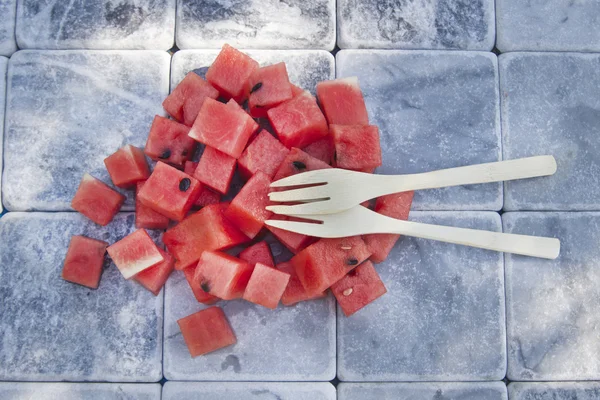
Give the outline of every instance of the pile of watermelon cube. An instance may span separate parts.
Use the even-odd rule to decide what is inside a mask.
[[[93,288],[98,288],[105,250],[125,278],[135,280],[157,296],[173,269],[182,270],[196,299],[201,303],[211,305],[221,300],[242,299],[274,310],[280,302],[285,306],[323,297],[330,288],[344,313],[349,316],[384,294],[386,290],[373,265],[385,260],[399,235],[371,235],[333,239],[320,239],[265,226],[265,220],[281,217],[266,210],[271,182],[306,171],[335,167],[372,173],[382,163],[378,127],[369,124],[366,106],[356,77],[322,82],[316,86],[317,98],[291,83],[284,63],[262,67],[252,58],[226,44],[203,78],[191,71],[164,101],[163,106],[172,119],[155,116],[144,150],[128,145],[104,159],[114,186],[136,191],[135,232],[112,244],[81,236],[73,236],[68,250],[62,275],[66,280]],[[233,344],[236,338],[222,310],[212,306],[178,321],[185,341],[193,357]],[[72,201],[72,207],[99,225],[108,225],[126,198],[106,184],[86,173]],[[407,219],[412,200],[412,191],[380,198],[363,206],[374,207],[375,211],[395,218]],[[266,229],[296,256],[276,266],[269,245],[263,238]],[[246,182],[229,203],[220,201],[229,191],[236,168]],[[166,251],[156,245],[146,230],[164,230],[163,239]],[[198,162],[192,161],[199,142],[205,149]],[[224,251],[234,248],[244,248],[236,257]],[[157,162],[151,173],[146,156]]]

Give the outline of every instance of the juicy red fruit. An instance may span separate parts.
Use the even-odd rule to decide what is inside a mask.
[[[316,89],[318,99],[329,124],[352,125],[365,125],[369,124],[368,115],[363,96],[356,77],[351,77],[321,82],[317,84]]]
[[[264,208],[269,204],[268,196],[271,181],[268,176],[259,171],[251,178],[232,201],[224,215],[241,230],[245,234],[252,239],[259,233],[263,226],[265,221],[273,214]]]
[[[94,289],[98,287],[103,267],[104,257],[108,243],[82,236],[72,236],[64,263],[61,277],[70,282],[76,283]]]
[[[343,311],[346,316],[350,316],[386,293],[387,291],[385,287],[373,265],[370,261],[365,261],[337,282],[332,285],[331,289]]]
[[[308,246],[316,241],[316,238],[302,234],[281,229],[270,226],[267,226],[267,229],[289,250],[293,253],[296,254]],[[274,215],[269,219],[276,220],[282,220],[287,221],[291,219],[291,218],[281,215]]]
[[[204,251],[201,256],[195,271],[194,280],[207,293],[225,300],[230,300],[242,297],[253,270],[254,266],[244,261],[225,253],[214,251]]]
[[[139,199],[139,193],[145,182],[138,182],[136,186],[136,198],[135,221],[136,228],[151,229],[156,229],[156,230],[169,228],[169,218],[142,204]]]
[[[185,342],[192,357],[202,355],[236,343],[236,338],[222,310],[217,307],[210,307],[188,316],[177,321],[183,336]]]
[[[156,296],[158,295],[161,289],[172,272],[174,268],[175,259],[169,254],[159,248],[158,250],[165,260],[155,265],[140,272],[132,278],[139,283],[145,288],[151,292]]]
[[[331,125],[330,128],[335,146],[335,161],[337,167],[359,171],[370,171],[382,165],[382,158],[379,137],[379,131],[377,126],[367,125]]]
[[[136,147],[130,145],[126,145],[108,157],[104,159],[105,166],[115,186],[123,188],[128,188],[136,184],[136,182],[147,179],[150,174],[150,171],[145,157],[143,151]]]
[[[190,128],[177,122],[157,115],[153,121],[144,151],[150,158],[156,161],[162,161],[178,167],[183,167],[186,161],[192,157],[196,148],[196,142],[188,136]]]
[[[222,96],[228,99],[232,98],[238,102],[242,101],[245,95],[247,83],[250,77],[259,67],[258,63],[249,56],[230,46],[225,44],[215,60],[206,73],[206,80],[218,89]]]
[[[277,64],[266,66],[255,71],[250,77],[248,83],[249,96],[248,103],[252,117],[265,117],[268,109],[292,98],[292,90],[285,64],[282,62]]]
[[[114,215],[118,212],[125,200],[124,196],[114,190],[104,183],[88,174],[84,174],[83,178],[71,203],[72,208],[84,215],[94,222],[100,225],[105,226],[113,219]]]
[[[291,262],[285,262],[277,265],[277,269],[290,275],[290,278],[285,290],[281,298],[282,305],[290,306],[302,301],[310,300],[325,297],[327,293],[323,292],[312,295],[308,293],[300,281],[297,275],[294,267]]]
[[[200,283],[194,280],[195,271],[197,266],[193,265],[183,270],[184,275],[197,301],[204,304],[209,305],[216,303],[220,299],[206,292],[200,287]]]
[[[207,82],[194,72],[189,72],[164,101],[163,108],[175,119],[187,126],[192,126],[197,116],[200,109],[206,98],[218,99],[219,94],[218,90],[213,87]]]
[[[209,146],[207,146],[204,151],[193,176],[202,183],[223,194],[227,193],[236,168],[236,159],[224,153]]]
[[[144,229],[139,229],[108,247],[107,251],[113,261],[125,279],[129,279],[144,270],[164,261],[164,257],[156,245]]]
[[[262,130],[251,143],[247,147],[238,161],[241,174],[248,180],[256,171],[261,171],[272,178],[280,165],[286,157],[290,150],[283,145],[266,130]]]
[[[289,282],[290,275],[274,268],[261,263],[257,263],[253,271],[244,293],[243,298],[248,301],[272,309],[276,308]]]
[[[334,144],[332,139],[329,135],[309,145],[302,149],[306,153],[311,156],[326,163],[326,164],[331,165],[333,161],[335,149]]]
[[[252,265],[254,265],[257,263],[261,263],[268,266],[273,267],[275,266],[273,258],[269,244],[265,241],[261,241],[245,249],[239,254],[239,258],[247,262]]]
[[[305,172],[330,168],[332,167],[326,163],[311,156],[301,150],[296,148],[293,148],[281,164],[273,179],[275,181],[300,173]]]

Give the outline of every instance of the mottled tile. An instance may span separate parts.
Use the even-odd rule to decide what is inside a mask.
[[[336,27],[335,0],[233,0],[229,1],[213,0],[177,0],[177,19],[176,40],[178,47],[184,49],[219,48],[225,43],[242,48],[279,49],[314,49],[333,50],[335,43]]]
[[[336,390],[330,383],[326,382],[297,383],[293,382],[280,383],[270,382],[250,382],[246,383],[236,382],[219,383],[215,382],[197,382],[193,383],[185,382],[167,382],[163,388],[163,400],[235,400],[239,399],[268,400],[275,399],[284,400],[336,400]]]
[[[161,386],[158,384],[123,384],[101,383],[31,383],[9,382],[0,382],[0,398],[7,400],[35,399],[54,400],[104,400],[108,399],[129,400],[161,400]]]
[[[513,211],[520,210],[600,210],[600,93],[597,88],[600,83],[600,55],[564,53],[512,53],[501,55],[499,60],[501,81],[503,153],[505,160],[535,155],[550,154],[557,158],[558,170],[554,176],[505,183],[505,209]]]
[[[484,382],[480,383],[341,383],[338,387],[338,400],[378,400],[391,399],[430,400],[507,400],[507,390],[504,382]]]
[[[338,31],[337,35],[338,45],[342,48],[384,48],[407,49],[436,49],[491,50],[495,40],[495,13],[493,0],[338,0]]]
[[[385,261],[376,267],[389,292],[348,319],[338,311],[338,377],[343,381],[452,381],[500,380],[505,376],[506,364],[503,265],[502,253],[426,240],[402,237]],[[410,219],[417,222],[498,231],[502,230],[499,214],[490,212],[413,212]]]
[[[111,182],[103,162],[104,158],[126,144],[144,147],[154,114],[163,114],[161,103],[168,93],[169,81],[169,54],[159,51],[21,51],[14,54],[9,61],[7,107],[5,127],[3,197],[4,205],[11,211],[39,210],[46,211],[71,210],[70,203],[84,173],[89,173],[107,183]],[[124,210],[134,209],[133,192],[120,190],[127,198]]]
[[[16,28],[16,39],[20,48],[27,49],[150,49],[167,50],[174,46],[175,18],[175,0],[156,0],[146,1],[126,0],[114,1],[110,0],[88,1],[60,0],[19,0]]]
[[[561,239],[561,252],[557,260],[547,260],[515,255],[506,255],[507,338],[508,346],[508,379],[522,381],[551,380],[600,380],[600,342],[598,338],[600,295],[600,213],[580,212],[544,212],[514,213],[503,214],[503,223],[505,232],[554,237]]]
[[[600,51],[600,30],[596,29],[600,18],[600,3],[596,1],[558,0],[532,1],[512,0],[496,0],[497,24],[497,47],[503,52],[524,50],[531,51]]]
[[[130,213],[118,214],[108,227],[99,227],[77,213],[17,213],[6,214],[0,221],[0,294],[3,303],[0,318],[0,380],[56,381],[63,380],[79,381],[156,382],[162,378],[161,360],[162,354],[163,295],[155,296],[133,281],[126,281],[108,257],[98,290],[93,290],[62,280],[61,275],[64,258],[72,235],[83,235],[113,243],[134,230],[134,215]]]
[[[497,59],[493,53],[465,52],[341,50],[336,57],[337,76],[357,76],[364,95],[371,123],[379,126],[381,138],[383,165],[377,171],[384,174],[400,174],[415,173],[479,163],[499,161],[501,157],[501,142]],[[419,191],[414,194],[413,210],[499,210],[502,206],[502,185],[497,183]]]
[[[8,62],[8,58],[0,56],[0,143],[3,143],[4,116],[5,111],[6,85],[6,75]],[[2,181],[2,174],[3,146],[0,146],[0,188]],[[3,210],[3,207],[0,195],[0,214]]]
[[[9,56],[17,50],[15,35],[15,19],[17,4],[17,0],[0,0],[0,16],[2,16],[0,23],[0,56]]]
[[[596,400],[600,398],[600,382],[554,382],[534,383],[514,382],[508,385],[508,392],[510,400]]]

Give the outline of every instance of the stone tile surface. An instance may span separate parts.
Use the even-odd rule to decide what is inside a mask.
[[[508,385],[508,391],[510,400],[595,400],[600,398],[600,382],[554,382],[534,383],[514,382]]]
[[[389,292],[348,319],[338,312],[338,377],[343,381],[365,382],[372,381],[461,381],[500,380],[505,376],[506,358],[503,254],[496,252],[420,239],[404,237],[397,244],[386,261],[378,265],[377,270]],[[418,222],[497,231],[502,230],[499,214],[489,212],[412,212],[410,219]]]
[[[167,50],[173,47],[175,26],[175,0],[154,0],[144,1],[128,0],[114,1],[110,0],[88,1],[60,0],[19,0],[17,19],[16,38],[20,48],[29,49],[152,49]]]
[[[501,55],[499,59],[501,83],[503,151],[505,160],[535,155],[550,154],[557,158],[558,170],[554,176],[505,183],[505,210],[600,210],[600,92],[596,89],[600,83],[600,55],[564,53],[510,53]]]
[[[230,1],[210,0],[177,0],[177,21],[176,40],[179,48],[186,49],[219,48],[225,43],[241,48],[278,49],[314,49],[333,50],[336,39],[336,14],[335,0],[234,0]]]
[[[0,56],[0,143],[3,143],[4,119],[5,108],[6,90],[6,77],[8,62],[8,58]],[[3,151],[3,146],[0,146],[0,186],[1,188],[2,178],[1,173],[2,169]],[[3,207],[0,195],[0,214],[3,210]]]
[[[501,157],[501,143],[497,59],[493,53],[465,52],[399,51],[343,50],[336,55],[337,77],[358,76],[360,85],[363,91],[371,124],[379,125],[384,166],[378,168],[378,173],[391,174],[415,173],[487,162],[499,161]],[[502,187],[500,183],[484,184],[420,191],[415,194],[413,210],[499,210],[502,206]]]
[[[35,399],[54,400],[104,400],[108,399],[123,400],[161,400],[161,386],[158,384],[125,384],[121,383],[117,384],[109,383],[32,383],[10,382],[0,382],[0,398],[7,400]]]
[[[60,381],[158,382],[162,376],[162,351],[163,295],[155,296],[135,282],[125,280],[108,257],[99,287],[96,291],[65,281],[61,277],[64,258],[72,235],[83,235],[113,243],[134,230],[134,215],[130,213],[119,213],[108,227],[99,227],[77,213],[9,213],[0,219],[0,294],[3,303],[0,318],[0,380],[26,381]],[[156,241],[159,235],[153,234]]]
[[[0,20],[0,56],[9,56],[17,50],[15,35],[15,19],[17,4],[17,0],[0,0],[0,16],[3,16]]]
[[[341,383],[338,387],[338,400],[370,400],[399,399],[416,400],[420,399],[427,400],[507,400],[507,390],[504,382],[483,382],[479,383]]]
[[[507,337],[508,349],[508,379],[522,381],[557,380],[600,380],[600,361],[596,355],[600,352],[597,330],[600,320],[597,310],[600,306],[600,251],[598,245],[600,238],[600,213],[578,212],[563,213],[551,212],[531,212],[527,213],[507,213],[503,215],[504,232],[555,237],[561,239],[561,255],[555,260],[546,260],[514,255],[506,255]]]
[[[111,182],[103,160],[125,144],[144,147],[154,115],[163,113],[161,103],[168,93],[169,81],[169,54],[158,51],[21,51],[11,57],[8,80],[7,110],[5,127],[3,197],[4,205],[11,211],[39,210],[46,211],[70,210],[70,203],[84,173],[89,173],[107,183]],[[133,210],[133,191],[122,191],[128,198],[123,210]]]
[[[167,382],[163,389],[163,400],[234,400],[238,399],[259,400],[270,400],[274,399],[289,400],[336,400],[336,391],[333,385],[327,382],[296,383],[292,382],[279,383],[273,382],[228,382],[224,383],[210,382]]]

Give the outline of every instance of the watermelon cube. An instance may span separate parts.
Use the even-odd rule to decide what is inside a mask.
[[[267,115],[270,122],[278,136],[280,141],[288,148],[296,147],[300,148],[308,145],[328,135],[328,127],[327,122],[315,99],[309,92],[305,92],[267,111]]]
[[[266,130],[261,130],[254,140],[247,147],[238,161],[240,171],[243,177],[249,179],[256,171],[261,171],[271,178],[273,177],[279,167],[290,151]]]
[[[259,68],[259,64],[249,56],[230,46],[225,44],[215,60],[206,73],[206,78],[208,82],[218,89],[221,95],[228,99],[233,98],[236,102],[241,102],[246,95],[247,85],[250,76]]]
[[[150,158],[156,161],[159,160],[178,167],[183,167],[186,161],[192,157],[196,148],[196,142],[188,136],[190,128],[175,121],[156,115],[153,121],[144,151]]]
[[[193,175],[199,181],[217,191],[224,194],[228,191],[236,166],[236,159],[224,153],[207,145]]]
[[[414,192],[410,191],[379,197],[376,201],[374,210],[379,213],[396,219],[407,220],[410,212]],[[378,263],[383,262],[387,257],[401,235],[389,234],[369,234],[362,236],[372,254],[370,258],[373,262]]]
[[[292,90],[285,63],[281,63],[275,64],[257,69],[250,77],[248,83],[248,90],[249,94],[248,103],[251,115],[256,118],[261,117],[266,117],[266,111],[271,108],[279,104],[292,98]]]
[[[335,158],[336,166],[340,168],[369,172],[382,165],[382,158],[379,137],[379,131],[377,126],[369,125],[331,125],[330,127],[335,147]]]
[[[188,175],[192,177],[199,163],[198,162],[190,161],[186,161],[184,165],[184,172]]]
[[[230,300],[242,297],[253,270],[254,266],[242,260],[222,252],[214,251],[204,251],[201,256],[195,271],[194,280],[206,292],[225,300]]]
[[[248,241],[248,238],[227,220],[224,218],[223,207],[220,203],[213,205],[209,205],[197,212],[189,216],[176,226],[166,231],[163,236],[163,241],[169,251],[176,259],[175,269],[181,270],[193,264],[197,263],[202,253],[206,250],[217,250],[229,248]]]
[[[255,266],[242,298],[248,301],[272,309],[276,308],[289,282],[290,275],[282,271],[258,262]]]
[[[171,255],[159,248],[159,252],[163,257],[165,259],[161,262],[136,274],[133,279],[139,283],[145,288],[157,296],[172,272],[174,268],[175,260]]]
[[[273,213],[264,208],[270,203],[268,195],[271,181],[267,175],[259,171],[247,182],[233,200],[225,212],[225,216],[245,234],[252,239],[260,232],[265,222]]]
[[[327,293],[323,292],[312,295],[308,294],[306,290],[300,281],[297,275],[294,267],[291,262],[285,262],[277,265],[277,269],[290,275],[290,278],[285,290],[281,298],[282,305],[290,306],[302,301],[310,300],[325,297]]]
[[[104,257],[108,243],[82,236],[72,236],[70,242],[67,252],[62,272],[62,278],[70,282],[76,283],[94,289],[98,287],[103,267]]]
[[[280,165],[273,179],[275,181],[300,173],[310,171],[331,168],[331,166],[324,162],[309,155],[300,149],[293,148],[288,155]]]
[[[296,97],[296,96],[304,93],[305,91],[305,90],[293,84],[290,84],[292,93],[292,97]]]
[[[333,141],[330,135],[325,137],[303,148],[302,150],[309,155],[324,162],[329,165],[333,163],[335,148]]]
[[[189,133],[189,137],[223,152],[234,158],[239,158],[252,134],[258,128],[258,124],[240,107],[236,103],[232,101],[226,104],[220,102],[212,99],[206,99],[194,124]]]
[[[197,266],[193,265],[188,267],[183,270],[184,275],[197,301],[204,304],[209,305],[216,303],[220,299],[217,297],[212,295],[205,291],[200,287],[200,283],[195,281],[194,277]]]
[[[387,292],[385,287],[373,265],[370,261],[366,261],[358,266],[337,282],[332,285],[331,289],[345,315],[348,317],[355,313]]]
[[[203,354],[209,353],[236,343],[236,338],[222,310],[217,307],[210,307],[190,315],[177,321],[183,336],[185,342],[192,357],[196,357]]]
[[[299,278],[306,290],[310,295],[322,292],[342,278],[351,270],[367,259],[371,254],[363,240],[359,236],[352,237],[331,239],[322,239],[308,247],[293,257],[291,261]]]
[[[139,193],[145,182],[138,182],[136,186],[136,198],[135,221],[136,228],[141,229],[154,229],[158,230],[167,229],[169,225],[169,218],[142,204],[139,199]]]
[[[317,240],[316,238],[298,233],[285,230],[277,228],[271,226],[267,226],[267,229],[288,249],[293,253],[296,254]],[[273,214],[271,219],[276,220],[285,220],[283,221],[291,220],[291,218],[286,216]]]
[[[150,172],[144,153],[141,149],[127,144],[108,157],[104,159],[104,163],[114,185],[123,188],[128,188],[136,184],[136,182],[148,179]]]
[[[350,77],[327,81],[318,83],[316,87],[317,96],[329,124],[350,125],[368,125],[369,122],[367,110],[357,77]]]
[[[112,219],[119,210],[125,200],[124,196],[114,190],[104,183],[88,174],[84,174],[76,193],[72,200],[71,205],[73,209],[79,212],[94,222],[105,227]]]
[[[138,198],[142,204],[168,217],[173,220],[180,221],[184,219],[186,215],[193,205],[199,195],[202,185],[194,178],[162,162],[158,162],[155,167],[154,171],[138,193]]]
[[[239,258],[247,262],[252,265],[259,263],[272,267],[276,266],[275,265],[269,244],[265,241],[261,241],[245,249],[239,254]]]
[[[139,229],[108,247],[107,251],[115,264],[125,279],[129,279],[142,271],[160,263],[165,260],[164,256],[145,230]]]
[[[208,98],[217,99],[219,95],[218,90],[213,87],[193,71],[187,74],[184,78],[175,88],[167,98],[162,103],[164,109],[174,118],[185,125],[190,127],[192,126],[205,99]]]
[[[203,207],[207,205],[214,204],[219,204],[221,197],[221,195],[203,184],[197,199],[194,204],[194,207]],[[188,161],[185,163],[184,172],[192,177],[199,163],[197,162]]]

